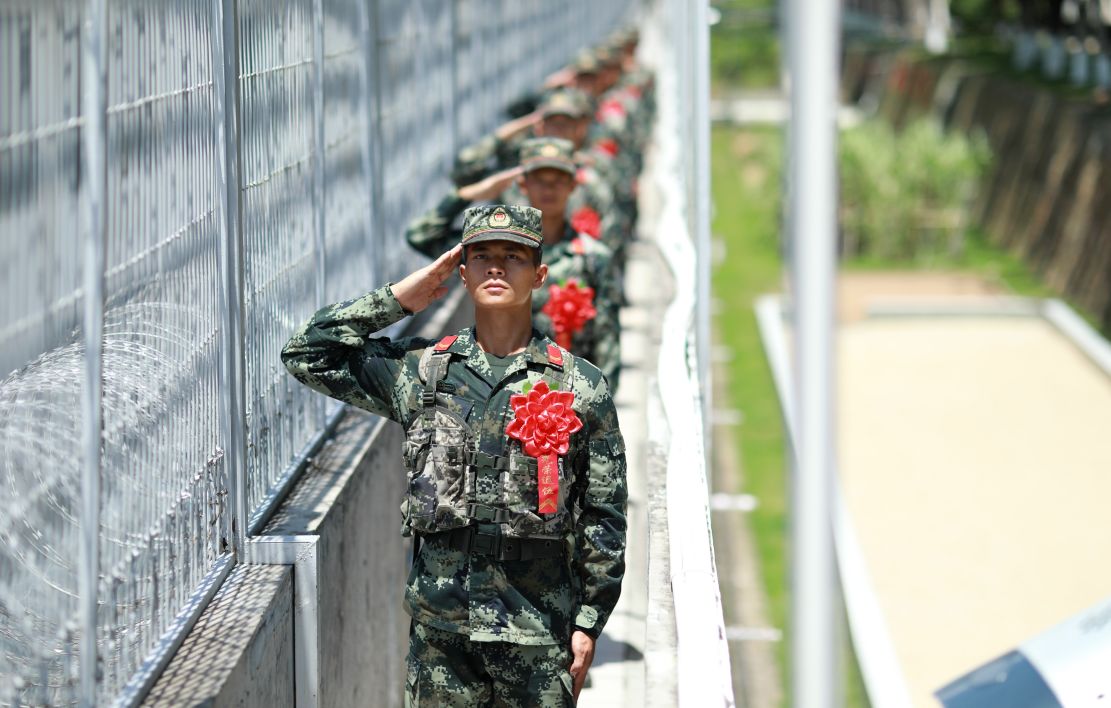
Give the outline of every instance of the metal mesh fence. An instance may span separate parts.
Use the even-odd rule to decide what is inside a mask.
[[[220,490],[227,489],[219,429],[218,258],[221,236],[217,215],[218,185],[213,167],[218,154],[214,132],[212,64],[209,48],[209,6],[207,0],[114,0],[107,4],[107,154],[107,200],[105,246],[104,358],[100,546],[100,616],[97,634],[102,653],[101,702],[119,691],[220,553],[219,521],[224,509]]]
[[[454,151],[498,124],[507,103],[539,87],[544,77],[609,32],[628,10],[628,0],[180,0],[10,0],[0,5],[0,301],[0,478],[9,499],[0,510],[0,704],[106,703],[142,679],[160,642],[189,608],[217,561],[234,551],[238,509],[258,515],[325,425],[325,400],[291,380],[278,354],[290,332],[323,303],[357,295],[422,263],[404,243],[404,226],[443,194]],[[99,528],[81,525],[82,385],[84,373],[82,255],[82,242],[96,243],[104,258],[103,327]],[[98,616],[91,627],[78,615],[81,537],[96,532]],[[91,87],[81,76],[89,47],[82,29],[94,7],[104,10],[105,85]],[[78,216],[90,179],[103,179],[107,201],[102,229],[84,233]],[[81,109],[84,95],[103,90],[105,136],[90,132]],[[82,174],[82,146],[102,138],[108,159],[104,176]],[[97,657],[78,656],[77,641],[86,631],[96,635]],[[228,317],[242,311],[242,356],[230,344],[237,329]],[[80,695],[78,675],[97,673],[95,694]],[[246,485],[234,485],[232,459],[243,459]],[[230,432],[235,416],[246,431],[240,450]],[[237,115],[237,131],[225,137],[224,111]],[[245,393],[239,410],[228,390],[236,386]],[[238,81],[223,82],[225,60]],[[222,34],[225,14],[235,32]]]
[[[278,356],[289,331],[310,316],[319,302],[317,265],[323,254],[316,250],[313,190],[316,146],[313,94],[315,80],[312,0],[242,0],[238,3],[240,120],[240,180],[244,266],[245,348],[246,355],[247,499],[249,509],[258,505],[284,469],[322,424],[322,403],[287,375]]]

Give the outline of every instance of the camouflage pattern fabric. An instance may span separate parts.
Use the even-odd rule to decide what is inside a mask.
[[[562,239],[557,243],[545,246],[543,258],[550,268],[547,284],[533,293],[533,309],[534,327],[551,337],[553,331],[550,318],[541,311],[549,298],[549,285],[563,284],[572,279],[595,290],[594,304],[597,313],[572,340],[572,352],[587,359],[601,370],[609,382],[611,391],[618,390],[621,358],[619,313],[622,302],[621,280],[615,270],[611,251],[599,241],[591,237],[575,234],[569,224]]]
[[[521,141],[526,136],[517,136],[508,140],[502,140],[494,134],[488,134],[473,144],[459,151],[455,159],[451,176],[453,183],[458,187],[474,183],[494,173],[517,164]]]
[[[563,645],[527,646],[503,642],[472,642],[461,634],[441,631],[414,621],[410,631],[410,647],[406,662],[406,708],[467,708],[496,705],[511,708],[562,708],[574,706],[571,675],[568,670],[571,660],[570,651]]]
[[[472,202],[459,196],[458,190],[452,189],[434,208],[410,222],[405,235],[410,246],[422,254],[434,259],[460,242],[462,229],[454,225],[457,219]],[[505,201],[506,204],[518,204],[522,202]]]
[[[562,539],[569,552],[561,557],[501,562],[490,556],[464,553],[440,544],[425,543],[412,568],[405,592],[405,608],[415,620],[444,631],[460,633],[477,642],[510,642],[529,645],[566,644],[575,626],[597,636],[618,600],[624,568],[626,485],[624,444],[609,387],[600,370],[576,356],[570,360],[570,389],[575,395],[574,408],[584,427],[572,436],[564,462],[571,480],[567,504],[573,515],[570,530]],[[413,337],[394,340],[372,335],[406,316],[387,285],[360,298],[324,307],[294,334],[281,353],[287,369],[301,382],[332,397],[410,427],[423,410],[419,363],[431,340]],[[506,426],[512,418],[510,397],[541,381],[556,364],[548,352],[561,350],[536,330],[527,348],[508,367],[503,378],[496,381],[485,355],[474,340],[473,329],[464,329],[450,345],[451,359],[437,402],[460,415],[475,436],[479,450],[490,455],[503,455],[507,445]],[[474,485],[479,503],[499,504],[500,476],[495,469],[480,470]]]

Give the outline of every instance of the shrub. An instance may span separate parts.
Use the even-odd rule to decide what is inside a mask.
[[[962,134],[945,132],[936,118],[918,119],[899,133],[883,120],[874,119],[842,132],[840,145],[841,207],[842,254],[847,257],[873,257],[885,260],[895,259],[929,260],[957,258],[963,253],[966,234],[970,226],[968,215],[981,179],[990,161],[990,151],[982,134],[971,138]]]

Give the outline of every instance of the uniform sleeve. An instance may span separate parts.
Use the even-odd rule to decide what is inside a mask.
[[[452,227],[454,221],[471,203],[461,198],[454,188],[439,204],[426,214],[414,220],[406,230],[406,240],[414,249],[431,258],[436,258],[453,247],[459,242],[461,234],[460,230]]]
[[[521,139],[518,135],[505,141],[492,132],[472,144],[460,150],[455,159],[451,176],[453,183],[459,187],[475,183],[496,172],[516,166],[519,162]]]
[[[356,299],[324,307],[294,334],[282,350],[281,357],[288,371],[300,382],[333,398],[403,423],[405,402],[399,392],[405,390],[406,377],[413,377],[420,352],[430,343],[422,338],[406,338],[395,341],[385,337],[376,338],[369,335],[404,318],[406,314],[387,285]]]
[[[576,550],[574,563],[580,582],[581,595],[574,625],[596,638],[602,631],[619,598],[625,566],[627,483],[624,443],[618,425],[616,410],[607,385],[603,379],[598,386],[597,393],[586,411],[590,434],[587,444],[589,461],[587,480],[582,493],[581,508],[575,527]]]
[[[620,279],[614,269],[612,259],[607,253],[592,256],[592,262],[596,283],[596,313],[594,325],[595,338],[592,362],[601,369],[607,380],[611,391],[618,389],[621,363],[620,330],[619,314],[621,305]]]
[[[458,186],[472,184],[497,171],[500,140],[492,133],[481,138],[476,142],[461,149],[456,156],[453,167],[451,177],[454,183]]]

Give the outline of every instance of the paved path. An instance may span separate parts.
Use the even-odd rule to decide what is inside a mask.
[[[621,313],[623,372],[616,402],[627,449],[629,496],[627,565],[620,601],[597,644],[595,660],[579,702],[580,708],[606,708],[645,705],[645,673],[644,660],[648,578],[647,469],[645,454],[647,439],[647,391],[654,381],[659,337],[659,318],[655,314],[668,294],[659,286],[669,278],[653,246],[642,240],[632,246],[626,269],[626,290],[630,303]]]
[[[1106,562],[1111,523],[1106,501],[1111,498],[1111,380],[1051,325],[1035,317],[850,318],[840,333],[840,458],[844,497],[880,607],[915,706],[936,706],[932,692],[959,675],[1111,594],[1111,563]]]

